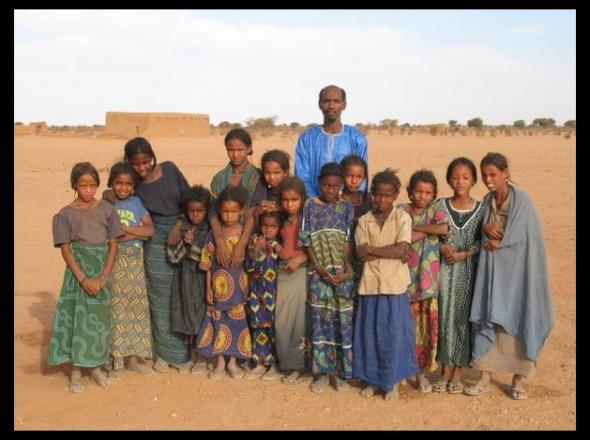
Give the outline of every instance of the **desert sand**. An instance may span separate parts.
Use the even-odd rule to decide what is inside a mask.
[[[490,392],[480,397],[443,394],[419,394],[410,384],[400,387],[401,401],[385,402],[380,395],[369,400],[360,396],[358,383],[346,392],[338,393],[331,388],[319,396],[309,391],[309,381],[298,385],[286,385],[282,383],[225,379],[219,382],[208,380],[204,374],[180,375],[175,371],[141,376],[125,373],[107,389],[101,389],[84,376],[85,393],[75,394],[68,392],[68,367],[49,368],[46,364],[48,341],[65,265],[58,249],[52,247],[51,219],[61,207],[73,200],[74,193],[69,184],[69,173],[74,162],[90,160],[101,172],[101,191],[106,185],[108,167],[122,156],[124,140],[20,136],[15,139],[14,186],[15,190],[14,273],[14,428],[18,430],[91,429],[185,430],[190,429],[375,429],[379,430],[402,429],[418,430],[449,429],[489,430],[576,429],[576,303],[575,264],[576,237],[575,136],[570,139],[554,135],[498,137],[409,135],[391,137],[386,133],[372,132],[368,135],[371,173],[389,166],[397,169],[404,185],[414,170],[423,167],[433,169],[439,181],[439,196],[449,196],[451,191],[444,179],[447,163],[463,154],[478,163],[487,151],[500,151],[510,159],[512,179],[531,195],[541,219],[548,254],[556,324],[541,353],[536,375],[527,381],[528,401],[514,401],[506,394],[511,375],[499,374],[494,377]],[[204,138],[167,138],[151,139],[158,161],[175,161],[190,183],[209,184],[212,175],[227,163],[222,135]],[[266,149],[281,148],[293,153],[296,136],[254,137],[254,163],[258,164],[261,155]],[[472,194],[479,200],[487,192],[479,180]],[[478,377],[475,371],[464,371],[465,383],[472,383]],[[408,201],[404,190],[399,201]]]

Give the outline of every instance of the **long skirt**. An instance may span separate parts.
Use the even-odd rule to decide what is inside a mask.
[[[277,295],[275,313],[275,340],[277,354],[280,366],[282,371],[301,370],[305,367],[306,358],[305,353],[306,342],[308,338],[307,299],[307,269],[304,264],[291,273],[281,269],[278,274]]]
[[[536,369],[536,362],[525,357],[522,345],[517,338],[507,333],[501,325],[494,324],[495,344],[483,357],[473,360],[472,366],[477,369],[489,372],[501,371],[524,376],[529,377],[533,375]]]
[[[378,387],[386,392],[391,391],[394,385],[400,381],[418,373],[418,366],[416,360],[415,334],[414,321],[410,307],[409,298],[405,293],[400,295],[359,295],[358,309],[356,316],[353,350],[353,376]]]
[[[310,294],[312,345],[312,374],[334,374],[342,378],[352,378],[352,351],[353,333],[353,299],[336,295],[334,287],[321,280],[314,278],[314,284],[309,288]],[[331,295],[326,294],[331,291]],[[313,274],[307,279],[312,278]]]
[[[436,359],[438,343],[438,302],[436,297],[410,303],[415,322],[416,338],[416,356],[419,368],[423,371],[430,372],[437,370],[437,364]]]
[[[152,358],[152,336],[149,303],[144,269],[143,244],[120,242],[117,257],[113,268],[112,303],[113,327],[111,340],[112,345],[111,354],[114,360],[114,370],[122,369],[124,365],[124,357],[131,356],[136,356],[144,358]]]
[[[252,341],[246,317],[245,304],[239,303],[231,309],[226,311],[215,310],[209,309],[206,313],[196,339],[196,351],[203,356],[209,358],[220,355],[229,356],[239,359],[250,359],[252,356]]]
[[[57,305],[49,347],[48,360],[49,365],[57,365],[65,363],[71,363],[75,366],[91,368],[103,365],[108,365],[110,349],[110,337],[112,325],[111,306],[111,283],[110,278],[101,291],[95,295],[88,295],[69,268],[66,268],[59,300]],[[95,278],[100,276],[108,255],[108,245],[92,246],[85,246],[73,241],[71,248],[74,259],[87,278]]]
[[[185,363],[190,360],[190,353],[188,341],[184,334],[171,330],[171,302],[173,277],[180,274],[167,259],[165,248],[167,234],[177,220],[177,216],[165,216],[153,215],[155,232],[151,239],[144,244],[144,258],[149,300],[155,356],[160,357],[170,364],[179,365]]]

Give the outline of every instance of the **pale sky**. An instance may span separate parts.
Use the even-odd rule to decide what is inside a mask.
[[[278,116],[277,123],[322,122],[317,103],[319,89],[328,84],[341,85],[347,92],[347,107],[342,117],[343,123],[376,122],[386,118],[414,124],[445,123],[452,119],[464,125],[469,118],[481,117],[486,124],[510,124],[522,118],[528,123],[539,117],[552,117],[560,124],[576,117],[576,10],[266,10],[147,10],[15,10],[14,15],[14,121],[45,121],[50,125],[81,125],[104,124],[106,111],[209,113],[211,124],[226,121],[244,123],[248,118]]]

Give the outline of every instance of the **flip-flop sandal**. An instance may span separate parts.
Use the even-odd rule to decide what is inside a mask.
[[[209,371],[208,377],[209,379],[214,380],[220,380],[224,378],[225,376],[225,371],[214,370],[210,372]]]
[[[479,396],[487,392],[488,390],[486,386],[478,385],[474,385],[464,388],[464,389],[463,393],[470,396]]]
[[[449,380],[447,391],[450,394],[459,394],[463,393],[465,388],[463,384],[459,382],[458,383],[454,383],[450,381]]]
[[[243,371],[239,369],[239,367],[234,370],[227,368],[228,372],[231,378],[236,379],[241,379],[245,376],[244,375]]]
[[[264,373],[260,379],[260,380],[267,381],[271,381],[279,379],[281,377],[280,373],[275,370],[271,371],[272,370],[269,370],[265,373]]]
[[[243,378],[247,380],[251,380],[260,379],[265,373],[265,371],[257,372],[253,371],[255,370],[251,370],[243,374]]]
[[[297,378],[293,379],[291,378],[291,374],[290,374],[286,376],[283,376],[281,379],[281,383],[291,385],[296,385],[300,383],[301,383],[302,377],[301,373]]]
[[[84,391],[84,386],[80,380],[81,379],[73,379],[75,380],[71,380],[69,386],[69,390],[74,393],[80,393]]]
[[[529,397],[527,391],[521,388],[511,388],[509,392],[512,399],[517,400],[525,400]]]
[[[432,384],[428,383],[430,382],[424,383],[419,383],[419,381],[417,385],[417,389],[420,393],[424,393],[423,394],[432,392],[433,390]]]
[[[441,392],[446,392],[449,388],[450,381],[438,380],[433,384],[432,385],[432,391],[440,393]]]
[[[169,364],[164,360],[160,358],[158,358],[154,364],[153,367],[154,370],[160,373],[165,373],[169,371]]]

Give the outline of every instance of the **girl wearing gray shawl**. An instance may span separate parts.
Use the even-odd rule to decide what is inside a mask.
[[[477,273],[470,319],[473,336],[473,359],[472,366],[482,371],[482,377],[478,383],[465,389],[467,395],[479,395],[485,393],[492,371],[505,371],[514,374],[509,396],[519,401],[528,397],[523,385],[523,379],[533,374],[540,351],[554,324],[554,315],[549,284],[543,236],[537,214],[529,197],[524,191],[509,183],[510,177],[506,158],[498,153],[488,153],[481,161],[482,180],[490,192],[483,200],[484,211],[483,240]]]

